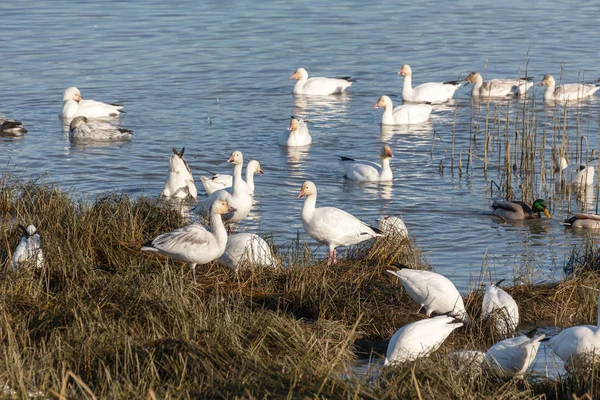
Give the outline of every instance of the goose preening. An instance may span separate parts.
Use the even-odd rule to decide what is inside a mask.
[[[352,81],[350,77],[334,78],[316,77],[308,78],[308,72],[303,68],[298,68],[289,78],[297,80],[292,93],[296,94],[313,95],[326,95],[342,93],[349,87],[352,85]]]
[[[291,116],[290,124],[287,132],[283,132],[280,137],[277,143],[281,146],[296,147],[306,146],[312,143],[312,138],[305,122],[301,117]]]
[[[251,233],[240,233],[228,236],[225,250],[218,260],[220,264],[227,266],[237,272],[239,268],[245,265],[253,265],[271,267],[275,267],[276,263],[268,243],[258,235]]]
[[[218,190],[228,188],[233,185],[233,176],[228,174],[215,174],[213,173],[211,177],[203,176],[201,178],[202,183],[207,194],[209,195]],[[247,186],[247,188],[251,194],[254,194],[254,177],[255,173],[264,174],[264,173],[258,160],[251,160],[246,167],[246,181],[244,182]]]
[[[519,313],[518,306],[512,296],[497,286],[500,282],[495,285],[491,283],[487,288],[483,297],[482,310],[482,317],[485,319],[491,319],[495,320],[495,325],[497,332],[506,335],[511,335],[516,331],[519,321]]]
[[[374,110],[383,106],[384,110],[382,117],[381,124],[386,125],[402,125],[419,124],[428,121],[433,108],[428,104],[405,104],[395,107],[393,105],[391,98],[385,95],[380,97],[376,104],[374,106]]]
[[[556,87],[556,82],[552,75],[545,75],[542,80],[537,86],[547,86],[544,95],[544,99],[548,101],[562,101],[577,100],[592,96],[600,87],[593,83],[579,83],[563,84]]]
[[[11,136],[21,136],[28,131],[23,127],[23,123],[19,121],[14,120],[5,118],[0,115],[0,135]]]
[[[464,325],[462,322],[455,322],[454,318],[450,316],[438,316],[433,318],[425,319],[414,322],[404,326],[394,333],[388,345],[384,365],[402,362],[413,361],[420,357],[424,357],[437,350],[447,337],[456,329]]]
[[[170,157],[169,168],[169,174],[163,189],[159,197],[183,199],[190,198],[194,200],[197,198],[197,189],[189,166],[183,156],[185,150],[185,146],[179,153],[174,147],[172,150],[174,154]]]
[[[39,269],[44,265],[44,257],[41,245],[41,239],[34,225],[29,225],[26,229],[23,225],[18,225],[23,234],[23,236],[15,250],[12,257],[12,266],[15,270],[22,265],[35,264]]]
[[[387,236],[402,238],[408,237],[408,231],[406,226],[402,219],[398,217],[386,215],[382,215],[378,220],[378,228]]]
[[[430,271],[412,269],[403,265],[396,263],[392,265],[400,269],[396,271],[392,270],[386,270],[391,274],[399,278],[408,295],[420,306],[419,311],[424,308],[428,317],[433,313],[440,314],[448,314],[460,320],[468,320],[468,318],[462,297],[452,282],[447,278],[440,274]]]
[[[523,375],[533,362],[537,354],[538,349],[542,340],[546,337],[543,334],[534,338],[530,338],[524,335],[503,340],[493,345],[486,353],[486,359],[489,365],[504,372],[519,375]]]
[[[382,235],[381,230],[369,226],[352,215],[340,209],[332,207],[322,207],[316,208],[317,192],[316,185],[309,181],[305,181],[297,198],[306,197],[303,205],[301,215],[303,226],[307,234],[319,242],[328,246],[328,260],[327,265],[337,264],[337,256],[336,247],[351,245]]]
[[[232,187],[218,190],[212,193],[205,199],[200,202],[195,210],[206,217],[212,205],[217,199],[225,200],[236,210],[223,216],[224,222],[230,224],[236,223],[246,218],[250,212],[253,204],[253,194],[250,190],[249,186],[244,182],[242,177],[243,155],[240,151],[233,151],[227,162],[233,163],[234,167],[233,180]]]
[[[483,364],[486,359],[485,353],[475,350],[459,350],[448,354],[447,357],[454,367],[456,371],[463,374],[467,374],[473,377],[480,375],[483,371]]]
[[[412,88],[412,71],[410,66],[404,63],[398,73],[399,74],[404,76],[402,95],[403,100],[408,102],[427,103],[442,103],[451,100],[455,92],[462,84],[458,81],[424,83],[416,87]]]
[[[93,100],[83,100],[79,90],[75,87],[68,87],[63,94],[63,106],[59,117],[66,119],[71,119],[80,116],[85,116],[89,118],[105,118],[119,115],[123,106],[116,104],[108,104]]]
[[[568,226],[573,228],[584,229],[600,229],[600,215],[596,214],[575,214],[569,218],[564,220],[563,225]]]
[[[201,264],[205,264],[217,259],[224,253],[227,242],[227,233],[222,220],[221,215],[229,212],[236,211],[224,200],[217,200],[211,205],[210,212],[210,229],[198,223],[188,225],[177,229],[171,232],[160,235],[151,241],[144,244],[141,250],[146,251],[157,252],[174,259],[188,263],[192,272],[194,281],[196,281],[195,272],[196,265]]]
[[[83,116],[73,118],[70,124],[69,135],[69,140],[76,142],[82,142],[86,141],[95,142],[104,142],[129,140],[132,136],[132,131],[127,129],[121,128],[110,123],[102,121],[89,121],[87,117]]]
[[[497,98],[512,96],[523,96],[534,84],[532,77],[509,79],[493,79],[484,82],[482,75],[477,72],[471,72],[465,80],[467,86],[470,82],[474,84],[472,91],[472,97]]]
[[[390,166],[390,158],[394,157],[391,149],[389,145],[384,145],[380,153],[381,164],[363,160],[356,160],[352,158],[341,156],[339,156],[345,171],[345,177],[351,180],[363,182],[371,182],[390,181],[394,178]]]
[[[518,201],[496,201],[492,204],[493,214],[505,220],[515,220],[536,219],[540,218],[540,213],[544,213],[547,218],[552,218],[546,207],[546,202],[542,199],[536,199],[532,206],[524,202]]]

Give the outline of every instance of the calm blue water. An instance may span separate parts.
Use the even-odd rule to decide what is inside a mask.
[[[0,138],[0,163],[2,170],[28,180],[47,173],[47,179],[91,197],[111,190],[158,196],[166,178],[171,147],[184,147],[199,188],[200,167],[229,173],[231,167],[224,162],[233,150],[242,150],[246,159],[259,159],[266,175],[256,178],[257,204],[251,219],[240,225],[242,230],[274,232],[280,244],[290,240],[302,227],[300,217],[301,200],[295,199],[303,180],[312,179],[319,188],[318,204],[340,207],[373,224],[381,213],[402,214],[409,229],[437,271],[450,276],[464,290],[470,277],[479,275],[482,263],[499,279],[512,276],[526,265],[534,269],[535,280],[560,278],[562,265],[573,245],[580,243],[584,236],[567,232],[559,223],[566,215],[566,206],[558,204],[552,209],[555,219],[527,224],[502,224],[486,215],[491,203],[490,180],[499,178],[493,169],[485,179],[479,160],[469,172],[450,171],[451,134],[456,119],[455,153],[468,152],[472,110],[469,87],[461,89],[453,103],[436,108],[429,124],[408,129],[380,130],[381,111],[371,109],[381,94],[388,94],[400,105],[402,80],[396,73],[404,62],[412,65],[414,84],[455,79],[485,68],[486,78],[522,76],[528,59],[529,74],[540,80],[543,74],[563,75],[568,82],[599,76],[600,55],[589,40],[598,36],[597,6],[575,2],[507,1],[500,4],[473,1],[392,3],[334,2],[326,6],[314,0],[293,3],[276,1],[259,4],[249,1],[217,2],[72,2],[60,4],[42,0],[0,4],[0,41],[1,45],[0,114],[22,120],[30,131],[22,140]],[[64,88],[77,85],[85,98],[125,104],[125,112],[119,124],[135,131],[130,143],[100,147],[72,147],[58,118]],[[346,183],[336,155],[375,159],[382,142],[389,143],[395,152],[393,185],[367,187]],[[294,82],[287,78],[301,65],[313,76],[352,76],[358,79],[345,96],[328,99],[296,99],[291,93]],[[287,128],[290,113],[308,118],[314,143],[305,151],[279,149],[276,138]],[[596,146],[599,100],[586,101],[583,113],[591,145]],[[536,89],[541,126],[547,126],[540,89]],[[434,129],[440,137],[431,152]],[[481,140],[472,148],[481,157]],[[438,169],[441,159],[446,167],[442,175]]]

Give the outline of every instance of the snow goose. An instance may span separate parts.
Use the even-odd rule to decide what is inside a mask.
[[[486,353],[486,359],[489,365],[504,372],[519,375],[523,375],[533,362],[537,354],[538,349],[542,340],[546,337],[543,334],[534,338],[530,338],[524,335],[503,340],[493,345]]]
[[[229,188],[233,185],[233,176],[228,174],[216,174],[212,173],[212,177],[208,177],[202,176],[201,179],[206,192],[209,195],[218,190]],[[244,182],[247,186],[247,190],[252,194],[254,194],[254,174],[257,173],[262,175],[264,173],[258,160],[251,160],[246,167],[246,181]]]
[[[593,95],[600,87],[595,85],[594,83],[580,83],[564,84],[556,87],[556,82],[552,75],[545,75],[542,80],[537,86],[547,86],[543,97],[547,101],[565,101],[582,99]]]
[[[574,214],[572,217],[564,220],[563,225],[569,226],[573,228],[586,229],[600,229],[600,215],[596,214]]]
[[[422,123],[428,121],[432,110],[432,106],[428,104],[404,104],[394,108],[392,101],[389,97],[384,95],[380,97],[373,109],[383,107],[384,109],[382,116],[381,124],[386,125],[406,125]]]
[[[392,264],[400,269],[398,271],[388,270],[387,272],[399,278],[408,295],[417,303],[420,305],[419,311],[424,307],[428,317],[433,313],[442,314],[448,314],[460,320],[468,320],[468,318],[462,297],[452,282],[447,278],[440,274],[431,271],[421,270],[416,270],[400,264]]]
[[[334,78],[316,77],[308,78],[308,72],[303,68],[298,68],[289,78],[297,80],[292,93],[296,94],[313,95],[328,95],[342,93],[349,87],[352,85],[352,81],[350,77]]]
[[[496,331],[503,335],[511,336],[516,331],[519,321],[519,313],[518,306],[514,299],[506,292],[497,286],[500,282],[495,285],[491,283],[487,288],[483,297],[482,310],[482,317],[485,319],[491,318],[495,320]]]
[[[394,333],[388,345],[384,365],[392,364],[402,362],[414,361],[418,358],[427,356],[434,351],[438,349],[447,337],[456,329],[464,325],[460,322],[455,322],[454,318],[449,316],[438,316],[433,318],[420,320],[404,326]]]
[[[22,265],[34,264],[40,269],[44,263],[44,257],[41,245],[41,239],[34,225],[30,225],[26,228],[21,225],[18,225],[24,235],[13,253],[12,260],[12,265],[15,270]]]
[[[19,121],[14,120],[5,118],[0,116],[0,135],[11,136],[20,136],[28,132],[23,126],[23,123]]]
[[[201,215],[207,216],[209,210],[212,204],[218,199],[226,200],[236,210],[223,216],[224,222],[230,224],[236,223],[246,218],[251,210],[253,202],[253,197],[248,186],[243,180],[242,176],[243,154],[239,151],[234,151],[231,156],[227,161],[234,164],[233,184],[231,188],[221,189],[212,193],[205,199],[200,202],[196,209]]]
[[[399,217],[384,215],[378,219],[378,228],[387,236],[396,236],[399,238],[404,238],[408,237],[408,231],[406,226],[402,219]]]
[[[183,156],[185,150],[185,146],[179,153],[174,147],[172,150],[174,154],[170,157],[169,168],[169,173],[160,197],[184,199],[190,198],[194,200],[197,198],[197,189],[189,166]]]
[[[533,80],[529,77],[525,78],[507,79],[494,79],[484,82],[482,75],[477,72],[472,72],[465,80],[467,85],[473,82],[472,97],[497,98],[512,96],[523,96],[534,84]]]
[[[217,200],[211,205],[210,214],[210,229],[200,224],[191,224],[162,235],[143,245],[142,251],[158,252],[171,258],[188,263],[192,272],[194,281],[196,281],[195,272],[195,268],[197,264],[205,264],[217,259],[224,253],[227,241],[227,234],[222,220],[221,215],[235,210],[224,200]]]
[[[108,104],[93,100],[82,100],[80,92],[76,87],[68,87],[63,94],[63,107],[59,116],[65,119],[71,119],[80,116],[85,116],[89,118],[105,118],[119,115],[123,106],[115,104]]]
[[[542,199],[536,199],[532,206],[524,202],[518,201],[496,201],[492,204],[493,214],[505,220],[513,220],[536,219],[540,218],[540,213],[544,213],[547,218],[552,218],[546,207],[546,202]]]
[[[312,138],[305,122],[303,119],[295,116],[291,116],[290,126],[289,124],[288,132],[283,132],[279,138],[278,143],[280,146],[297,147],[306,146],[311,144]]]
[[[89,121],[87,117],[83,116],[78,116],[73,119],[70,124],[69,135],[69,139],[74,142],[84,142],[88,141],[93,142],[99,142],[120,141],[129,140],[132,136],[132,131],[127,129],[121,128],[107,122],[97,121]]]
[[[391,149],[389,145],[384,145],[380,153],[381,165],[373,162],[362,160],[356,160],[352,158],[340,156],[345,172],[345,177],[351,180],[363,182],[371,182],[390,181],[394,178],[390,166],[390,158],[394,157]]]
[[[227,243],[225,251],[217,261],[221,264],[227,266],[237,272],[241,266],[248,265],[254,265],[272,267],[276,266],[270,247],[266,241],[256,234],[250,233],[240,233],[228,236]]]
[[[582,186],[588,186],[593,185],[594,181],[595,170],[594,166],[590,165],[580,165],[577,172],[577,178],[576,184]]]
[[[332,207],[324,207],[316,208],[317,192],[316,185],[309,181],[305,181],[297,198],[306,197],[301,214],[303,226],[307,234],[319,242],[328,246],[328,261],[327,265],[337,264],[337,256],[336,247],[351,245],[382,235],[381,230],[369,226],[350,214],[340,209]]]
[[[399,74],[404,76],[402,95],[403,101],[421,103],[425,102],[434,103],[442,103],[451,100],[454,94],[461,84],[457,81],[452,81],[440,83],[436,82],[426,83],[420,85],[414,88],[412,86],[412,71],[410,66],[404,63],[398,73]]]

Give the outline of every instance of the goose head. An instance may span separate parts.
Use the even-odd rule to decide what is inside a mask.
[[[317,191],[316,185],[310,181],[306,181],[302,186],[301,190],[298,195],[298,199],[304,196],[315,195],[316,195]]]
[[[73,119],[70,124],[70,130],[72,130],[76,129],[80,126],[84,124],[88,123],[88,119],[84,116],[78,116]]]
[[[401,66],[401,68],[398,72],[399,75],[407,76],[411,76],[412,75],[412,71],[410,66],[407,64],[405,64]]]
[[[393,158],[394,156],[392,150],[390,146],[386,144],[387,145],[384,145],[380,153],[381,160],[382,159],[386,159]]]
[[[248,170],[252,170],[255,173],[262,175],[264,174],[264,172],[261,168],[260,162],[256,160],[252,160],[248,163],[247,168]]]
[[[234,151],[231,155],[227,162],[232,163],[235,165],[242,165],[243,163],[243,157],[242,152],[238,151]]]
[[[476,84],[479,81],[483,81],[483,79],[480,73],[476,72],[471,72],[464,81],[468,82],[464,85],[468,85],[470,83]]]
[[[392,106],[392,101],[389,96],[384,95],[383,96],[382,95],[374,106],[374,109],[378,109],[378,108],[382,107],[386,108]]]
[[[538,85],[539,86],[552,86],[556,85],[555,80],[552,75],[545,75],[542,80]]]
[[[229,212],[233,212],[237,210],[234,207],[230,206],[226,200],[216,200],[213,204],[211,208],[211,211],[216,214],[225,214]]]
[[[78,102],[82,100],[80,92],[78,88],[74,87],[70,87],[66,89],[65,90],[63,94],[63,102],[69,100],[74,100]]]
[[[301,119],[297,117],[293,116],[291,116],[290,124],[288,130],[294,132],[292,131],[297,131],[300,127],[300,123]]]
[[[539,214],[543,212],[546,217],[550,219],[551,217],[550,213],[548,212],[545,200],[541,199],[536,199],[538,200],[535,200],[532,206],[532,211]]]
[[[186,161],[183,157],[185,150],[184,146],[179,153],[175,148],[171,148],[174,154],[170,157],[170,171],[175,171],[177,172],[187,170],[187,172],[191,174],[191,171]]]
[[[306,70],[303,68],[298,68],[290,77],[290,79],[302,80],[308,78],[308,74]]]

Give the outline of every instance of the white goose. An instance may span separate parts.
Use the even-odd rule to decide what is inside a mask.
[[[342,93],[353,84],[350,77],[334,78],[317,77],[309,78],[307,71],[303,68],[298,68],[289,78],[298,80],[294,87],[293,92],[294,94],[315,95],[326,95]]]
[[[197,197],[197,189],[189,166],[183,156],[185,149],[184,147],[179,153],[174,147],[172,150],[174,154],[170,157],[169,168],[169,174],[168,176],[160,197],[170,198],[171,197],[181,199],[191,198],[195,200]]]
[[[381,165],[373,162],[362,160],[356,160],[352,158],[340,156],[345,172],[345,177],[351,180],[363,182],[371,182],[390,181],[394,178],[390,166],[390,158],[394,157],[391,149],[389,145],[384,145],[380,153]]]
[[[402,95],[403,101],[422,103],[426,102],[431,103],[442,103],[451,100],[454,94],[461,84],[457,81],[424,83],[414,88],[412,86],[412,71],[410,66],[404,63],[398,73],[399,74],[404,76]]]
[[[556,82],[552,75],[545,75],[542,80],[537,86],[547,86],[543,97],[547,101],[565,101],[582,99],[593,95],[600,87],[595,85],[594,83],[580,83],[564,84],[556,87]]]
[[[306,197],[301,214],[303,226],[308,235],[319,242],[328,246],[328,261],[327,265],[337,264],[337,256],[336,247],[351,245],[382,235],[378,228],[373,228],[369,226],[350,214],[340,209],[331,207],[324,207],[316,208],[317,193],[317,189],[314,183],[307,181],[303,185],[297,198]]]
[[[123,106],[116,104],[108,104],[93,100],[82,100],[80,92],[76,87],[68,87],[63,94],[63,107],[59,116],[65,119],[71,119],[78,116],[85,116],[89,118],[105,118],[119,115]]]
[[[201,178],[205,191],[209,195],[218,190],[228,188],[233,185],[233,176],[228,174],[216,174],[212,173],[212,177],[208,177],[202,176]],[[262,175],[264,173],[258,160],[251,160],[246,167],[246,181],[244,182],[247,186],[247,188],[251,194],[254,194],[254,174],[257,173]]]
[[[454,322],[454,318],[449,316],[438,316],[433,318],[420,320],[404,326],[397,331],[392,337],[388,345],[384,365],[415,360],[420,357],[424,357],[437,350],[447,337],[456,329],[464,325],[460,322]]]
[[[414,301],[420,305],[419,311],[424,307],[428,317],[433,313],[442,314],[448,314],[461,320],[468,320],[468,318],[462,297],[452,282],[447,278],[440,274],[431,271],[410,269],[410,268],[397,263],[393,265],[400,269],[398,271],[388,270],[387,272],[399,278],[407,293]]]
[[[408,231],[406,226],[402,219],[399,217],[383,215],[378,219],[378,228],[387,236],[395,236],[399,238],[404,238],[408,237]]]
[[[516,331],[519,321],[519,313],[518,306],[514,299],[506,292],[497,286],[500,282],[495,285],[489,284],[483,297],[482,310],[482,316],[484,319],[491,318],[495,318],[496,329],[500,334],[509,335]]]
[[[78,116],[73,119],[70,124],[69,135],[69,139],[73,142],[104,142],[129,140],[132,136],[132,131],[127,129],[121,128],[110,123],[102,121],[89,121],[87,117],[83,116]]]
[[[548,340],[547,344],[560,359],[569,364],[575,361],[579,358],[583,356],[595,355],[597,357],[600,353],[600,305],[598,309],[597,326],[589,325],[576,326],[565,329]],[[600,303],[600,294],[597,301]]]
[[[532,78],[500,79],[493,79],[484,82],[482,75],[477,72],[473,72],[465,79],[467,82],[466,86],[470,83],[474,84],[472,91],[472,97],[497,98],[511,96],[523,96],[534,84]]]
[[[26,228],[21,225],[18,225],[24,235],[13,253],[12,260],[12,266],[15,271],[20,265],[35,264],[39,269],[44,265],[44,257],[41,245],[41,239],[34,225],[30,225]]]
[[[227,266],[237,272],[242,265],[255,265],[271,267],[276,267],[275,259],[272,254],[271,249],[267,242],[258,235],[251,233],[241,233],[228,236],[227,244],[225,251],[217,261],[221,264]]]
[[[14,120],[5,118],[0,115],[0,135],[13,136],[20,136],[28,132],[23,126],[23,123],[19,121]]]
[[[234,151],[231,155],[227,162],[234,163],[233,183],[231,188],[221,189],[210,194],[207,198],[200,202],[196,209],[200,214],[206,217],[213,203],[218,199],[225,200],[236,210],[223,216],[224,222],[230,224],[236,223],[246,218],[250,212],[253,204],[253,197],[248,186],[243,180],[242,176],[243,154],[239,151]]]
[[[534,338],[530,338],[524,335],[503,340],[493,345],[486,353],[486,360],[491,366],[507,373],[513,373],[517,375],[523,375],[533,362],[537,354],[538,349],[542,340],[546,337],[543,334]]]
[[[205,264],[217,259],[224,253],[227,241],[227,234],[222,220],[221,215],[235,210],[224,200],[217,200],[212,205],[210,211],[210,229],[200,224],[191,224],[175,230],[171,232],[160,235],[153,240],[143,245],[142,251],[158,252],[171,258],[188,263],[192,271],[194,281],[196,281],[195,272],[195,268],[197,264]]]
[[[386,125],[402,125],[419,124],[428,121],[432,110],[432,106],[428,104],[404,104],[395,108],[390,97],[384,95],[379,98],[373,109],[383,107],[384,109],[382,116],[381,124]]]
[[[290,126],[289,124],[288,132],[283,132],[279,138],[278,143],[280,146],[297,147],[306,146],[312,144],[312,138],[305,122],[303,119],[295,116],[291,116]]]
[[[595,170],[594,166],[590,165],[586,166],[587,165],[580,165],[577,172],[577,178],[576,184],[582,186],[588,186],[593,185],[594,182]]]

